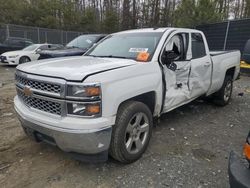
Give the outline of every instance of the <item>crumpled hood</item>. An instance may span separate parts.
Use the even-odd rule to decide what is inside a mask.
[[[65,47],[65,48],[54,50],[44,50],[38,53],[42,56],[44,55],[52,57],[61,57],[68,56],[79,55],[83,55],[87,50],[88,49],[74,48],[69,48]]]
[[[100,58],[92,57],[83,56],[79,57],[69,57],[50,59],[39,61],[35,61],[19,65],[17,68],[19,70],[28,73],[40,75],[54,77],[59,77],[68,80],[77,81],[81,81],[85,77],[91,74],[116,68],[124,67],[130,65],[137,65],[136,61],[127,59],[109,58]]]

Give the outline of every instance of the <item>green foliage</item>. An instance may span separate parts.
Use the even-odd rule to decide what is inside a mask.
[[[105,18],[103,22],[102,27],[103,32],[108,33],[110,33],[115,32],[119,30],[119,22],[116,12],[112,10],[110,10],[106,12]]]
[[[139,27],[164,27],[168,26],[189,27],[194,27],[197,25],[216,22],[227,19],[229,15],[234,14],[236,18],[243,18],[250,17],[250,0],[137,0],[53,0],[0,0],[0,23],[16,24],[23,25],[70,30],[74,30],[84,32],[105,32],[109,33],[117,31]]]
[[[210,23],[217,22],[221,20],[221,15],[217,11],[216,4],[214,1],[210,0],[201,0],[197,1],[193,0],[183,0],[177,8],[175,12],[175,25],[179,27],[193,27],[197,25]]]

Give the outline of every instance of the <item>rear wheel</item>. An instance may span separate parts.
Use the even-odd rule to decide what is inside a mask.
[[[215,104],[219,105],[220,106],[224,106],[228,104],[230,102],[232,94],[233,84],[232,76],[227,75],[224,80],[223,86],[222,87],[218,92],[214,94],[214,98],[213,99]]]
[[[116,124],[113,129],[111,142],[110,149],[110,155],[115,159],[123,163],[130,163],[135,161],[140,158],[145,151],[148,145],[151,136],[152,130],[153,125],[152,114],[149,108],[143,103],[135,101],[129,101],[121,106],[118,111],[116,122]]]
[[[20,64],[32,61],[28,58],[29,57],[24,56],[20,58],[19,63]]]

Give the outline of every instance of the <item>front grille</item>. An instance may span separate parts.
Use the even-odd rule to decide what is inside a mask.
[[[61,88],[59,84],[49,83],[39,81],[31,80],[22,76],[16,74],[16,80],[17,84],[20,84],[24,86],[29,86],[33,89],[36,89],[42,91],[53,93],[60,94],[61,90]]]
[[[0,56],[0,60],[1,62],[5,62],[7,60],[6,56]]]
[[[21,90],[17,89],[17,94],[18,96],[23,102],[26,106],[46,112],[58,115],[61,115],[61,104],[56,102],[49,101],[44,99],[41,99],[30,96],[25,96],[23,92]]]

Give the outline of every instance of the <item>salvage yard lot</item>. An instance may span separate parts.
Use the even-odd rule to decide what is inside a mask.
[[[233,99],[228,106],[221,108],[209,103],[197,100],[187,105],[162,116],[156,127],[154,127],[151,141],[148,149],[141,159],[132,164],[126,165],[122,165],[110,159],[107,163],[95,164],[83,163],[72,159],[65,153],[54,147],[41,143],[35,143],[25,136],[15,115],[13,107],[13,98],[15,95],[14,77],[15,67],[11,67],[0,65],[0,185],[3,187],[198,187],[219,187],[217,188],[229,187],[228,181],[227,168],[228,158],[230,150],[235,150],[238,154],[242,154],[242,147],[250,127],[249,111],[250,109],[250,77],[242,76],[240,80],[235,82],[233,95]]]

